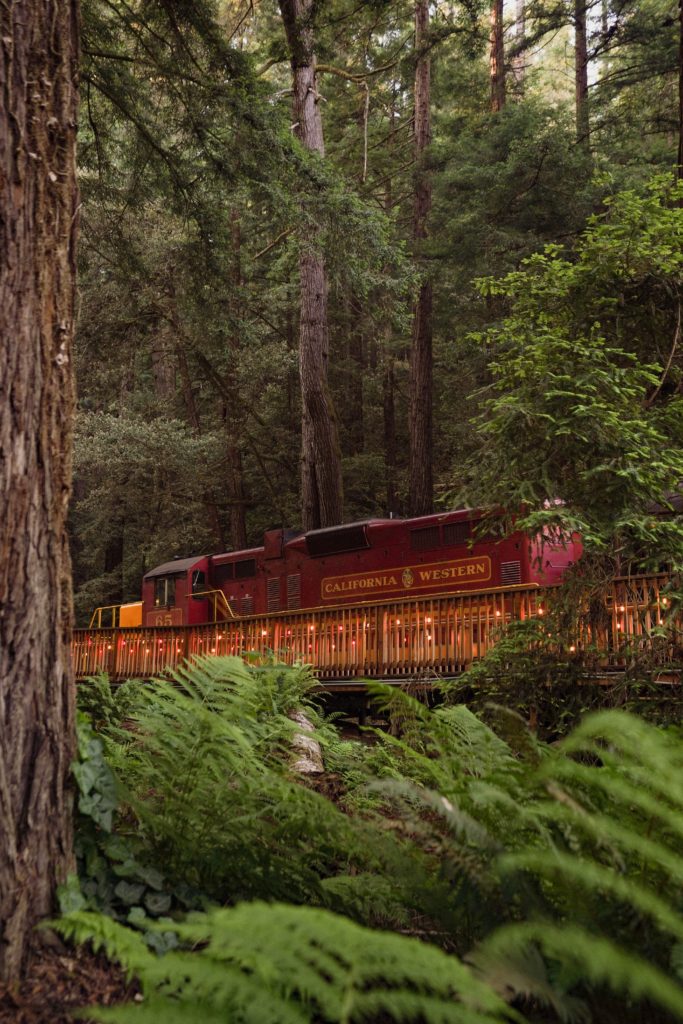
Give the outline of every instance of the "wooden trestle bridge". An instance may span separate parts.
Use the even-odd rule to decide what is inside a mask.
[[[402,599],[369,604],[254,615],[196,626],[78,629],[73,632],[73,662],[78,680],[105,671],[112,681],[160,676],[198,655],[274,656],[287,664],[309,663],[326,689],[351,690],[362,688],[364,679],[404,680],[455,676],[486,654],[496,642],[502,626],[512,621],[548,617],[556,592],[531,585],[471,593]],[[599,669],[609,674],[626,667],[646,655],[668,679],[679,678],[683,655],[683,612],[673,613],[667,593],[669,579],[665,574],[619,578],[592,599],[565,651],[592,651]]]

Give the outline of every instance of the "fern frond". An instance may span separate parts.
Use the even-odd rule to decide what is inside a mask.
[[[525,870],[546,878],[558,877],[572,889],[583,888],[587,890],[608,894],[652,919],[659,929],[683,941],[683,917],[672,909],[671,904],[647,887],[638,883],[628,876],[595,862],[555,850],[551,853],[547,851],[532,851],[504,856],[499,862],[501,870],[505,872]]]
[[[88,911],[75,911],[59,919],[47,922],[45,926],[54,929],[66,939],[77,944],[90,943],[95,952],[103,950],[109,959],[116,960],[126,971],[128,976],[143,974],[154,966],[156,958],[151,952],[140,933],[118,923],[108,916]]]
[[[200,1009],[206,1020],[232,1020],[247,1024],[318,1024],[357,1024],[377,1019],[425,1024],[502,1024],[523,1019],[461,961],[417,940],[364,928],[324,910],[254,903],[192,916],[184,923],[172,926],[183,944],[194,947],[194,951],[172,953],[163,958],[147,958],[138,965],[145,996],[143,1005],[88,1011],[89,1016],[104,1021],[164,1024],[171,1020],[196,1019]],[[119,958],[127,954],[128,940],[119,929],[108,934],[112,953]],[[90,939],[83,921],[71,932]],[[102,928],[92,921],[94,935]],[[177,1012],[188,1008],[186,1019]],[[117,940],[125,951],[116,950]]]
[[[513,964],[513,970],[504,973],[508,979],[513,978],[519,950],[533,944],[537,945],[547,957],[574,966],[585,980],[596,986],[607,986],[620,995],[626,994],[635,1001],[647,1000],[673,1014],[678,1018],[683,1018],[683,987],[661,970],[641,958],[629,953],[608,939],[600,937],[572,924],[526,923],[504,926],[482,944],[483,958],[477,961],[483,965],[488,962],[488,970],[483,966],[483,977],[490,978],[496,967],[504,969],[506,964]]]

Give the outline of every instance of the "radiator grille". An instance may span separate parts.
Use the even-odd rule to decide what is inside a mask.
[[[521,564],[519,561],[501,562],[501,583],[504,585],[516,585],[521,584]]]
[[[241,599],[241,613],[244,615],[249,615],[253,614],[254,606],[254,601],[252,596],[246,596]]]
[[[428,527],[412,530],[410,534],[411,546],[412,550],[426,550],[438,547],[440,543],[439,526]]]
[[[268,612],[275,612],[280,610],[280,577],[272,577],[267,579],[267,608]]]
[[[456,545],[465,543],[471,539],[472,535],[472,525],[470,521],[461,521],[456,523],[446,524],[443,529],[443,537],[445,545]]]
[[[287,576],[287,609],[297,609],[301,607],[301,574],[292,574]]]

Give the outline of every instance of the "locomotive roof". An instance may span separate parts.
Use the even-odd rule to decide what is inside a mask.
[[[165,575],[179,575],[184,573],[204,558],[203,554],[187,558],[181,558],[172,560],[154,568],[145,574],[144,579],[148,579]]]

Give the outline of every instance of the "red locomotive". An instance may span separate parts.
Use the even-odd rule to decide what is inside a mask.
[[[176,559],[150,570],[143,578],[142,607],[135,606],[137,622],[121,619],[121,625],[143,624],[147,626],[195,625],[229,618],[291,610],[375,603],[383,600],[499,589],[527,584],[550,585],[559,583],[566,568],[580,556],[580,542],[575,537],[562,545],[544,543],[517,531],[503,538],[485,534],[480,511],[464,510],[409,519],[374,519],[301,533],[279,529],[265,532],[263,546],[241,551]]]

